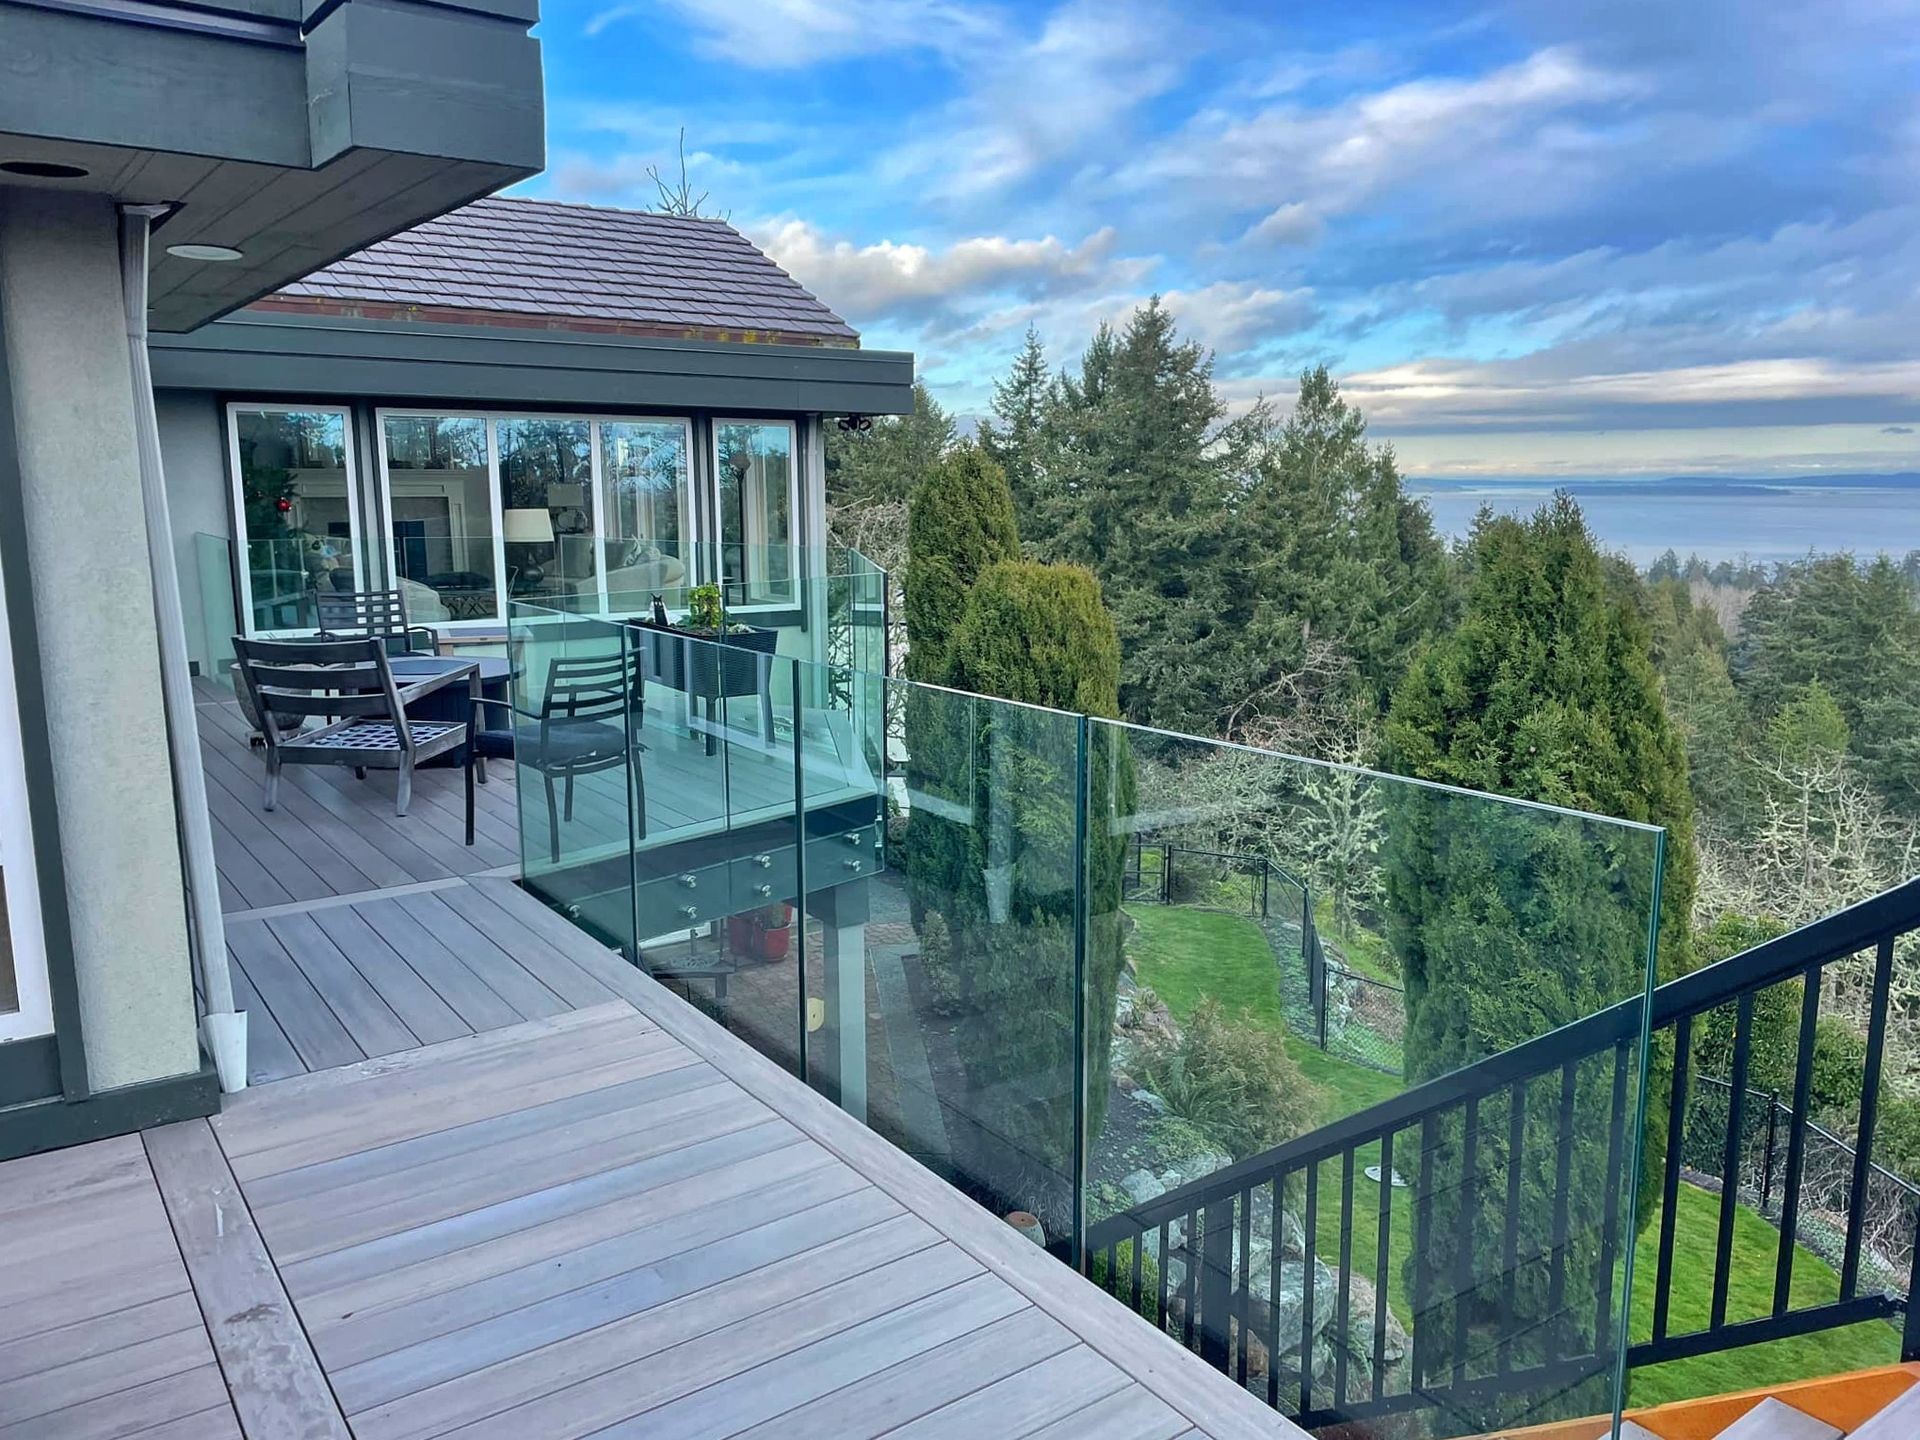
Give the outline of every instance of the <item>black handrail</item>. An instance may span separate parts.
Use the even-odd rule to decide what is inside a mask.
[[[1502,1396],[1610,1373],[1616,1327],[1615,1263],[1628,1245],[1627,1087],[1644,1022],[1674,1062],[1666,1093],[1648,1111],[1666,1116],[1665,1152],[1648,1152],[1644,1165],[1665,1168],[1652,1335],[1628,1346],[1628,1364],[1655,1363],[1905,1312],[1904,1357],[1920,1360],[1920,1260],[1918,1242],[1906,1293],[1860,1294],[1863,1222],[1896,940],[1920,930],[1920,877],[1776,939],[1460,1069],[1090,1225],[1085,1243],[1095,1277],[1244,1383],[1265,1353],[1268,1399],[1312,1427],[1432,1406],[1487,1406]],[[1820,980],[1827,966],[1865,953],[1873,955],[1867,1053],[1838,1299],[1795,1308],[1790,1299]],[[1786,1166],[1779,1179],[1782,1219],[1773,1313],[1753,1320],[1727,1317],[1745,1085],[1757,992],[1796,979],[1805,984]],[[1694,1020],[1724,1006],[1734,1006],[1733,1087],[1725,1132],[1708,1137],[1724,1155],[1709,1324],[1682,1334],[1671,1333],[1675,1218]],[[1395,1152],[1420,1175],[1410,1194],[1414,1260],[1406,1277],[1415,1316],[1412,1384],[1400,1395],[1382,1387],[1390,1228],[1401,1221],[1393,1189]],[[1261,1200],[1273,1211],[1268,1297],[1281,1293],[1281,1209],[1292,1186],[1305,1182],[1299,1337],[1279,1335],[1279,1303],[1259,1300],[1250,1282],[1249,1221]],[[1339,1174],[1338,1290],[1326,1329],[1338,1338],[1331,1378],[1315,1377],[1314,1352],[1320,1174]],[[1361,1148],[1381,1145],[1379,1234],[1368,1238],[1355,1229],[1352,1177]],[[1377,1250],[1374,1334],[1353,1337],[1348,1272],[1356,1245]],[[1526,1136],[1536,1125],[1553,1152],[1534,1163],[1553,1200],[1521,1240]],[[1536,1264],[1546,1271],[1546,1321],[1515,1316],[1515,1273]],[[1574,1176],[1576,1134],[1606,1157],[1601,1175]],[[1586,1300],[1570,1294],[1574,1253],[1596,1263]],[[1347,1356],[1372,1349],[1372,1376],[1352,1394]],[[1142,1295],[1142,1250],[1158,1258],[1158,1297]],[[1297,1375],[1283,1397],[1278,1357],[1297,1344]],[[1417,1322],[1423,1313],[1446,1318],[1440,1332]],[[1506,1144],[1488,1161],[1489,1126]],[[1476,1235],[1482,1223],[1501,1224],[1500,1235]]]

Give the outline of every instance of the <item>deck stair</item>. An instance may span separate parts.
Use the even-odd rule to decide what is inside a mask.
[[[1718,1432],[1701,1432],[1679,1415],[1685,1406],[1670,1406],[1641,1420],[1626,1419],[1620,1427],[1620,1440],[1722,1440],[1920,1440],[1920,1384],[1912,1385],[1848,1431],[1776,1395],[1769,1395]]]

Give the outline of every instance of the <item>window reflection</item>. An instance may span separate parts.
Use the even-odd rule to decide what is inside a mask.
[[[644,609],[651,596],[687,585],[689,553],[686,544],[689,523],[684,507],[688,486],[690,460],[686,427],[678,422],[623,421],[602,423],[599,427],[602,480],[606,491],[606,521],[609,533],[604,549],[609,607],[616,611]]]
[[[504,419],[495,423],[504,511],[502,531],[508,567],[508,596],[570,609],[597,599],[592,483],[591,427],[587,421],[533,417]]]
[[[242,538],[246,556],[250,629],[257,632],[299,629],[311,624],[309,593],[318,589],[351,590],[358,587],[351,479],[347,461],[346,416],[342,411],[236,410],[233,419],[239,476]]]
[[[794,600],[795,532],[793,490],[794,428],[785,422],[717,422],[715,432],[723,570],[732,603],[790,603]]]
[[[390,415],[383,420],[396,581],[406,593],[410,619],[417,623],[500,618],[494,545],[495,506],[485,421],[474,417]]]

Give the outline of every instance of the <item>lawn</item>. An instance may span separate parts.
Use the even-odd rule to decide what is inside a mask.
[[[1315,1119],[1323,1124],[1394,1097],[1405,1088],[1398,1078],[1332,1057],[1287,1029],[1278,995],[1272,952],[1258,927],[1244,915],[1141,904],[1128,910],[1136,925],[1129,944],[1140,982],[1153,988],[1177,1018],[1185,1018],[1202,999],[1215,998],[1225,1010],[1271,1026],[1285,1036],[1288,1049],[1316,1090]],[[1642,1406],[1890,1363],[1898,1359],[1898,1337],[1890,1325],[1869,1321],[1852,1327],[1639,1369],[1632,1376],[1631,1404]],[[1705,1326],[1710,1306],[1719,1197],[1683,1185],[1676,1239],[1670,1327],[1676,1334]],[[1769,1313],[1779,1233],[1750,1209],[1737,1208],[1728,1316],[1736,1320]],[[1353,1255],[1355,1273],[1374,1277],[1379,1188],[1356,1173]],[[1637,1253],[1633,1322],[1636,1341],[1650,1335],[1659,1220],[1657,1213],[1643,1231]],[[1316,1238],[1321,1258],[1339,1257],[1341,1174],[1335,1164],[1320,1175]],[[1802,1247],[1797,1253],[1793,1294],[1798,1305],[1834,1298],[1839,1284],[1834,1270]],[[1390,1305],[1403,1323],[1410,1319],[1399,1279],[1410,1251],[1407,1191],[1400,1191],[1390,1240]],[[1378,1162],[1377,1145],[1360,1151],[1359,1167]]]

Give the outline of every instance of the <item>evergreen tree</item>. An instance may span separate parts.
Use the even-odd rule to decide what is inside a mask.
[[[956,442],[956,423],[921,381],[913,384],[913,411],[910,415],[876,417],[870,431],[844,430],[836,426],[827,426],[825,451],[827,500],[830,507],[886,502],[906,502],[915,487]]]
[[[1756,718],[1763,722],[1780,703],[1813,681],[1824,684],[1837,702],[1850,728],[1853,754],[1885,798],[1906,814],[1920,813],[1920,608],[1900,568],[1885,555],[1864,566],[1842,553],[1810,560],[1789,568],[1754,595],[1744,615],[1742,639],[1733,656],[1735,679],[1754,704]]]
[[[1309,636],[1328,641],[1352,662],[1351,676],[1369,713],[1382,715],[1412,653],[1440,624],[1449,604],[1446,554],[1424,505],[1406,496],[1392,450],[1368,445],[1362,414],[1341,397],[1325,366],[1303,373],[1294,409],[1282,425],[1266,430],[1257,446],[1243,508],[1248,585],[1253,599],[1249,641],[1265,672],[1260,680],[1291,673],[1303,662]]]
[[[980,426],[979,442],[1007,474],[1018,517],[1022,517],[1029,532],[1046,503],[1052,477],[1048,451],[1051,441],[1047,421],[1053,386],[1044,348],[1035,329],[1028,328],[1022,349],[1005,380],[995,381],[991,406],[992,418]]]
[[[1387,730],[1394,768],[1422,778],[1662,825],[1670,831],[1659,943],[1665,975],[1686,968],[1694,875],[1686,759],[1665,711],[1645,626],[1600,558],[1573,499],[1562,494],[1528,521],[1482,515],[1466,548],[1465,612],[1416,659],[1396,692]],[[1587,822],[1446,792],[1409,791],[1392,807],[1386,868],[1392,940],[1406,980],[1408,1078],[1423,1080],[1532,1039],[1642,990],[1652,889],[1652,844]],[[1487,1213],[1460,1225],[1462,1142],[1458,1123],[1444,1127],[1430,1173],[1437,1218],[1423,1262],[1448,1276],[1460,1262],[1454,1236],[1472,1235],[1471,1270],[1485,1285],[1457,1298],[1451,1286],[1416,1323],[1449,1335],[1460,1304],[1470,1325],[1488,1317],[1501,1266],[1505,1184],[1472,1187]],[[1572,1236],[1564,1252],[1566,1294],[1593,1294],[1608,1203],[1604,1143],[1612,1112],[1611,1058],[1577,1068]],[[1613,1343],[1591,1333],[1593,1319],[1551,1309],[1548,1268],[1553,1214],[1551,1171],[1524,1170],[1520,1230],[1527,1261],[1516,1281],[1518,1317],[1538,1322],[1523,1343],[1543,1360]],[[1664,1085],[1671,1059],[1655,1057],[1642,1193],[1652,1195],[1664,1139]],[[1488,1174],[1505,1175],[1505,1119],[1482,1108],[1478,1155]],[[1525,1154],[1552,1154],[1558,1138],[1553,1105],[1528,1108]]]
[[[1089,909],[1095,916],[1118,917],[1125,840],[1112,825],[1090,828],[1083,857],[1076,849],[1076,814],[1083,782],[1092,814],[1132,812],[1132,765],[1110,743],[1084,772],[1077,712],[1112,718],[1118,711],[1119,646],[1095,578],[1082,568],[1013,560],[992,564],[977,576],[946,651],[948,681],[958,689],[1023,704],[998,704],[934,690],[917,690],[908,705],[909,787],[916,800],[907,831],[908,879],[924,937],[923,974],[952,1022],[966,1093],[944,1097],[964,1181],[987,1205],[1031,1210],[1056,1238],[1071,1224],[1075,1090],[1076,914],[1083,877]],[[1103,1117],[1115,998],[1124,951],[1119,924],[1094,924],[1088,930],[1085,973],[1088,1131],[1095,1134]]]
[[[932,464],[912,492],[908,525],[908,556],[904,575],[907,640],[906,677],[936,684],[950,683],[948,649],[966,606],[968,593],[980,574],[994,563],[1019,558],[1019,543],[1012,498],[1004,473],[978,445],[961,445]]]

